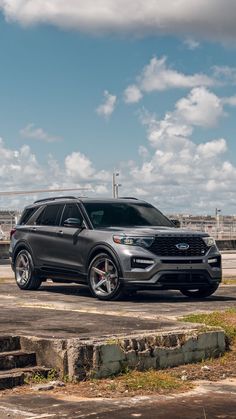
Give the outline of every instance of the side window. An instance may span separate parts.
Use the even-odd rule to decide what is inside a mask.
[[[96,211],[91,211],[90,216],[90,220],[91,218],[92,223],[94,226],[95,227],[102,225],[102,221],[104,214],[104,210],[96,210],[98,211],[94,210]]]
[[[23,225],[27,224],[27,223],[31,217],[36,211],[37,209],[38,211],[38,207],[37,206],[35,207],[27,208],[24,210],[22,215],[19,221],[20,226],[21,225]]]
[[[37,226],[38,225],[53,226],[57,226],[59,225],[61,216],[64,206],[63,204],[57,205],[59,204],[54,204],[50,205],[47,205],[40,215],[36,221]]]
[[[61,225],[64,225],[65,220],[66,220],[69,218],[74,218],[78,219],[82,221],[83,218],[79,209],[77,205],[75,204],[66,204],[63,214],[62,218]]]

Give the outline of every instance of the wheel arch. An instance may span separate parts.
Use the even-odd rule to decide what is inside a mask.
[[[104,244],[100,244],[91,250],[88,256],[86,266],[86,270],[88,273],[89,266],[91,262],[97,255],[101,253],[105,253],[107,254],[114,259],[120,272],[121,277],[123,278],[123,272],[119,257],[118,256],[116,252],[108,245]]]
[[[21,242],[19,243],[18,243],[12,255],[12,264],[14,265],[16,258],[20,251],[25,250],[27,250],[30,254],[32,258],[32,259],[34,263],[34,259],[32,250],[30,246],[25,242]]]

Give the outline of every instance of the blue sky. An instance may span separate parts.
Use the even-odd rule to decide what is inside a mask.
[[[226,213],[236,213],[235,179],[236,171],[235,117],[236,107],[236,58],[234,25],[236,10],[233,1],[229,0],[226,13],[223,0],[215,0],[215,13],[205,22],[204,17],[210,10],[212,0],[206,5],[200,1],[198,7],[193,0],[170,1],[178,10],[177,18],[171,15],[171,6],[166,12],[164,0],[155,0],[150,16],[143,0],[136,2],[142,12],[137,14],[131,3],[118,0],[115,4],[130,6],[131,10],[121,20],[115,12],[113,0],[99,0],[95,6],[81,8],[81,0],[57,1],[0,1],[0,51],[1,55],[0,80],[0,190],[12,190],[83,186],[90,188],[90,195],[111,196],[111,174],[115,166],[120,172],[122,195],[134,195],[152,202],[166,212],[212,213],[217,205]],[[32,197],[16,198],[0,198],[0,206],[21,206],[31,201]],[[48,10],[50,4],[56,7]]]

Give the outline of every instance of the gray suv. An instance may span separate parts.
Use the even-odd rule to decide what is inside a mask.
[[[163,289],[172,289],[179,290],[186,296],[196,298],[208,297],[215,292],[221,281],[221,257],[213,238],[206,233],[183,230],[179,229],[157,209],[148,203],[134,198],[106,199],[98,199],[67,197],[56,197],[37,201],[25,208],[19,223],[11,233],[10,255],[17,285],[24,290],[37,290],[43,281],[51,279],[55,282],[72,282],[88,284],[93,295],[102,300],[118,299],[124,291]]]

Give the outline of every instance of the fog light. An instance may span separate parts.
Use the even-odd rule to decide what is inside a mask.
[[[208,262],[212,269],[217,268],[217,269],[221,268],[221,256],[218,256],[214,258],[210,258],[209,257]]]
[[[154,261],[151,259],[134,258],[132,258],[131,263],[131,267],[134,268],[139,268],[144,269],[148,267],[149,267],[154,264]]]

